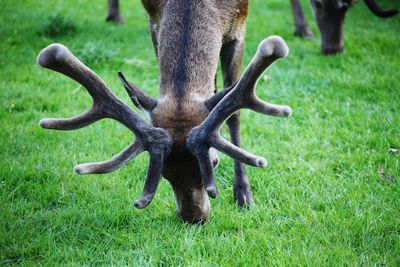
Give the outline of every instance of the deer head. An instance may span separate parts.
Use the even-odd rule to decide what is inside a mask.
[[[156,22],[155,28],[160,29],[156,33],[156,50],[160,67],[159,97],[155,100],[127,80],[122,73],[118,74],[134,105],[147,111],[151,118],[151,124],[145,121],[113,94],[96,74],[82,63],[63,45],[53,44],[42,50],[38,56],[37,62],[41,66],[63,74],[73,79],[84,86],[93,99],[92,107],[87,112],[70,119],[44,119],[40,121],[40,127],[59,130],[71,130],[81,128],[103,118],[111,118],[125,125],[136,137],[132,144],[111,159],[106,161],[77,165],[74,170],[79,174],[98,173],[107,173],[117,170],[140,153],[147,151],[150,157],[146,180],[141,198],[133,203],[136,208],[144,208],[152,201],[162,174],[170,182],[175,195],[178,214],[184,221],[194,223],[205,221],[209,216],[210,210],[209,197],[215,198],[218,193],[213,172],[218,162],[215,150],[226,154],[236,160],[257,167],[265,167],[267,163],[265,159],[249,153],[222,138],[219,133],[220,126],[233,114],[244,107],[263,114],[275,116],[288,116],[292,113],[290,107],[270,104],[262,101],[255,96],[255,89],[257,81],[264,71],[276,61],[288,54],[288,48],[283,39],[277,36],[272,36],[261,42],[254,57],[238,81],[231,86],[214,95],[214,81],[219,53],[223,42],[223,27],[232,31],[222,20],[213,21],[218,17],[210,13],[217,9],[206,6],[207,1],[194,2],[177,0],[168,2],[163,12],[164,18]],[[236,16],[243,22],[242,17]]]
[[[310,0],[314,15],[316,21],[321,35],[321,53],[326,55],[331,54],[335,54],[343,50],[343,27],[346,13],[355,2],[355,0]],[[382,18],[388,18],[397,15],[399,11],[396,9],[386,10],[382,10],[374,0],[363,0],[371,12],[375,15]]]

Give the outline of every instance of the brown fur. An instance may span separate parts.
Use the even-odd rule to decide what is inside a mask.
[[[144,120],[111,92],[98,75],[81,62],[62,44],[51,44],[40,52],[37,59],[39,65],[65,75],[81,84],[91,96],[93,101],[92,107],[88,111],[69,119],[44,119],[39,122],[40,126],[47,129],[70,130],[82,128],[104,118],[114,119],[128,128],[135,136],[135,140],[123,150],[107,161],[80,164],[74,168],[78,174],[105,173],[117,170],[142,152],[147,151],[150,157],[146,179],[141,197],[134,202],[134,206],[141,209],[147,207],[154,197],[162,174],[171,183],[176,199],[177,213],[185,221],[195,223],[206,220],[210,212],[209,197],[215,198],[218,194],[214,176],[214,169],[219,162],[214,150],[219,150],[235,160],[235,172],[233,184],[234,197],[240,207],[249,206],[252,202],[252,196],[243,163],[258,167],[266,167],[267,160],[240,149],[239,120],[238,110],[248,108],[265,115],[288,117],[291,113],[291,107],[262,102],[255,94],[256,83],[264,71],[277,60],[287,55],[289,51],[283,39],[278,36],[271,36],[261,42],[253,59],[239,79],[240,69],[243,54],[245,21],[248,5],[247,0],[168,0],[153,2],[143,0],[145,5],[150,12],[150,27],[160,69],[159,100],[154,99],[129,82],[120,71],[118,75],[134,105],[149,112],[153,126]],[[218,58],[220,58],[225,90],[214,95],[214,80],[217,69]],[[222,138],[218,132],[224,121],[228,124],[232,143]]]
[[[190,130],[201,123],[210,113],[204,102],[214,94],[216,72],[221,49],[223,45],[234,40],[239,40],[242,44],[244,40],[246,18],[248,13],[248,0],[237,1],[225,0],[160,0],[156,1],[142,0],[143,5],[149,14],[149,26],[160,69],[159,97],[157,106],[150,113],[153,125],[165,129],[173,140],[172,152],[165,161],[163,172],[164,177],[169,180],[174,190],[177,201],[177,212],[186,221],[197,222],[207,219],[209,212],[208,198],[203,188],[197,159],[187,148],[186,139]],[[233,61],[239,71],[243,51],[239,51],[240,56]],[[235,79],[239,78],[237,73]]]

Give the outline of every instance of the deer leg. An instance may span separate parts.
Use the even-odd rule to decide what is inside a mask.
[[[309,39],[313,38],[313,34],[309,27],[306,19],[305,19],[300,0],[291,0],[291,5],[294,18],[295,28],[295,34],[296,36],[304,38]]]
[[[228,88],[237,82],[240,77],[240,68],[242,63],[244,43],[238,40],[234,40],[222,46],[221,53],[221,64],[224,82],[224,88]],[[234,160],[234,186],[233,190],[234,198],[238,205],[242,207],[251,205],[253,201],[249,183],[245,170],[244,164],[238,160]],[[229,128],[230,136],[232,142],[235,146],[240,147],[240,113],[238,111],[227,120],[227,124]]]
[[[121,17],[119,9],[119,0],[108,0],[108,14],[106,18],[106,21],[111,21],[119,23],[124,23],[124,19]]]
[[[237,203],[240,207],[250,206],[253,202],[252,195],[248,178],[246,175],[245,168],[244,164],[240,161],[234,160],[234,186],[233,190],[234,198]],[[237,112],[230,117],[227,121],[230,133],[231,142],[238,147],[240,147],[240,114],[241,113]]]

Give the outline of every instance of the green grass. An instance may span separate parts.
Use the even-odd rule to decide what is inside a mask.
[[[232,194],[233,162],[224,155],[216,173],[220,194],[216,200],[211,200],[212,214],[208,223],[202,226],[184,225],[175,215],[174,197],[167,182],[163,180],[152,204],[142,212],[133,208],[133,200],[141,194],[148,158],[142,155],[117,172],[105,175],[78,176],[73,173],[73,166],[79,163],[106,159],[129,143],[133,137],[128,130],[114,122],[105,120],[82,130],[71,132],[56,132],[40,129],[37,122],[44,117],[70,116],[86,109],[90,102],[86,92],[75,83],[59,74],[40,68],[34,62],[39,51],[50,43],[59,42],[66,45],[103,78],[116,94],[129,103],[115,72],[122,70],[134,82],[153,95],[157,95],[158,70],[147,27],[146,15],[138,1],[122,1],[122,12],[128,23],[122,26],[104,23],[106,1],[55,0],[51,1],[17,0],[2,3],[0,17],[0,265],[14,264],[31,265],[90,265],[241,266],[327,265],[332,266],[400,266],[400,155],[388,154],[388,148],[400,148],[400,48],[400,17],[384,20],[372,16],[360,1],[347,16],[345,31],[345,53],[332,57],[319,56],[319,40],[305,41],[294,37],[289,1],[275,0],[252,0],[248,22],[244,62],[248,63],[260,41],[271,34],[283,35],[291,50],[289,57],[278,62],[268,72],[269,82],[262,80],[258,86],[258,96],[269,101],[293,106],[293,116],[288,119],[268,117],[244,110],[242,118],[242,136],[244,148],[267,158],[270,165],[265,169],[247,168],[256,204],[250,211],[242,212],[235,207]],[[399,1],[385,0],[385,6],[399,6]],[[386,181],[377,173],[379,168],[384,168]],[[307,18],[312,19],[306,3]],[[315,24],[310,21],[313,31],[317,33]]]

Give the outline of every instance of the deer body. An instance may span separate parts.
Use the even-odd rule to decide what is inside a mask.
[[[215,78],[221,49],[224,43],[228,43],[233,41],[244,42],[245,26],[248,9],[248,0],[231,1],[227,0],[211,1],[212,0],[201,1],[173,0],[155,1],[143,0],[142,2],[149,15],[149,26],[152,33],[153,43],[158,59],[160,70],[159,98],[157,107],[150,113],[154,126],[165,129],[173,139],[174,143],[171,154],[164,164],[163,176],[170,181],[176,195],[178,213],[181,217],[194,219],[195,214],[201,214],[202,219],[208,216],[209,205],[207,196],[202,185],[201,177],[196,158],[186,145],[186,140],[190,130],[201,124],[210,112],[204,102],[213,95],[215,90]],[[231,74],[235,76],[234,83],[238,78],[243,49],[238,52],[235,73]],[[178,165],[187,160],[186,169]],[[189,190],[191,194],[184,193]]]
[[[240,78],[240,68],[243,56],[244,36],[248,5],[247,0],[141,0],[149,15],[149,26],[160,70],[159,99],[154,99],[126,80],[122,73],[118,75],[134,104],[150,113],[152,125],[146,122],[115,96],[111,92],[99,77],[76,58],[72,54],[67,48],[59,44],[53,44],[41,51],[38,57],[39,65],[61,73],[81,83],[93,98],[93,106],[89,111],[70,119],[45,119],[40,122],[41,127],[62,130],[69,130],[81,128],[103,118],[109,118],[119,121],[132,131],[136,137],[135,141],[124,150],[109,160],[105,161],[78,165],[75,169],[78,174],[95,173],[106,173],[116,170],[140,153],[146,150],[150,155],[149,166],[145,184],[141,198],[135,202],[135,207],[144,208],[149,204],[155,195],[161,174],[169,181],[175,194],[178,214],[184,221],[195,223],[205,221],[209,216],[210,206],[208,197],[216,198],[217,192],[213,169],[218,164],[215,149],[227,154],[235,160],[234,188],[234,197],[240,207],[252,204],[252,196],[243,163],[264,168],[266,160],[240,149],[239,122],[238,111],[242,108],[248,108],[263,114],[277,116],[289,116],[292,110],[288,107],[270,104],[262,101],[255,96],[256,82],[265,69],[277,60],[287,55],[288,49],[281,37],[273,36],[261,42],[256,54]],[[221,61],[225,89],[215,95],[215,78],[219,57]],[[232,143],[225,140],[219,135],[219,130],[224,121],[228,124]]]

